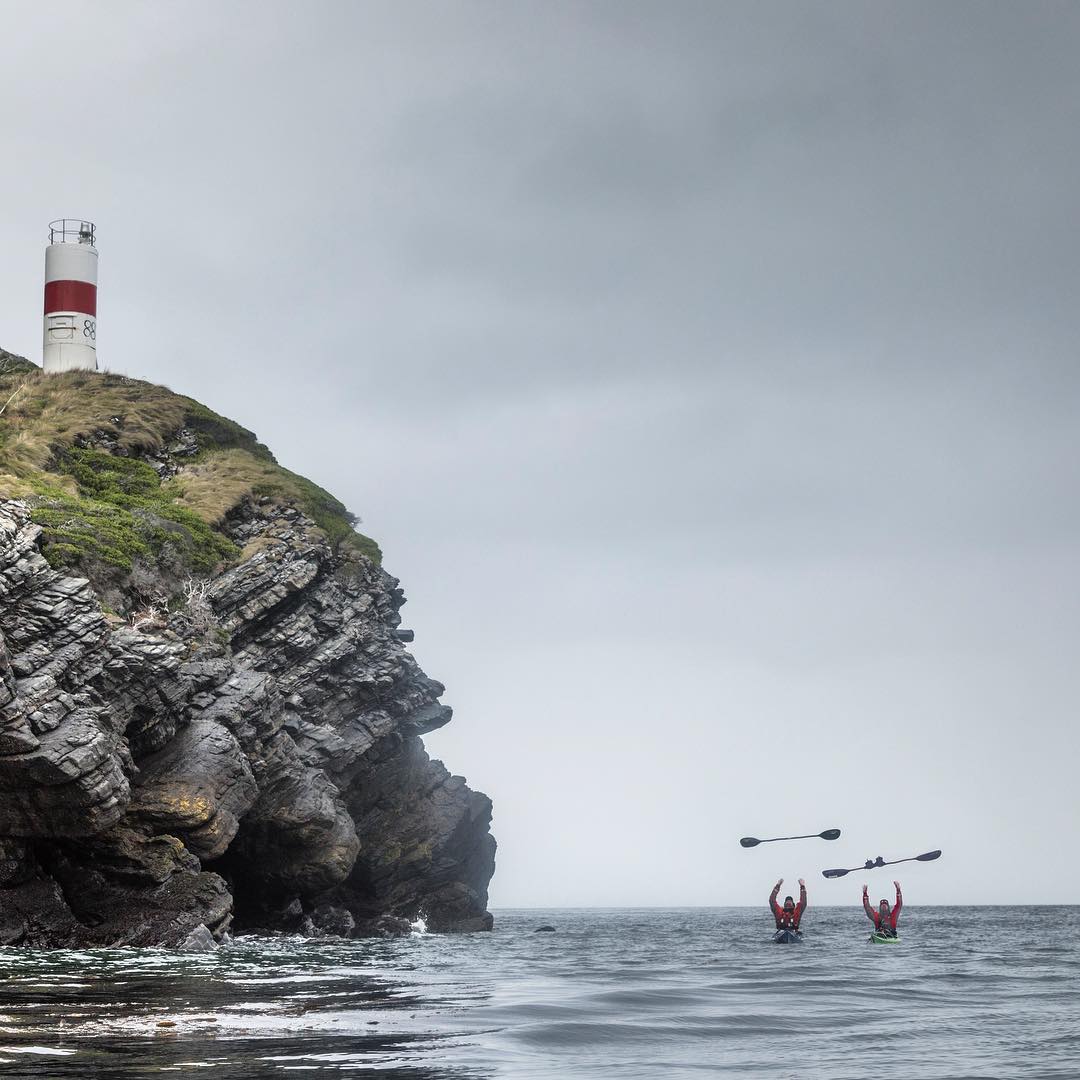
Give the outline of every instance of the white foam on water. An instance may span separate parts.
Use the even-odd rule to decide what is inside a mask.
[[[29,1054],[60,1056],[68,1056],[76,1054],[76,1050],[36,1046],[19,1047],[13,1046],[0,1046],[0,1053]]]

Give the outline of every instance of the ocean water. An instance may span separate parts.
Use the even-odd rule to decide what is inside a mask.
[[[1074,907],[904,908],[899,947],[867,944],[869,925],[858,908],[810,908],[802,945],[772,945],[771,919],[763,909],[497,911],[495,933],[463,937],[420,934],[394,941],[313,942],[295,938],[245,938],[211,955],[187,956],[152,950],[38,952],[0,948],[0,1076],[89,1080],[180,1075],[221,1078],[349,1075],[400,1080],[593,1077],[611,1080],[721,1076],[763,1078],[1069,1078],[1080,1078],[1080,911]],[[556,933],[534,933],[543,923],[556,926]]]

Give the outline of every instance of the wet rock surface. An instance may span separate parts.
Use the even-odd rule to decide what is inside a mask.
[[[233,926],[333,936],[390,936],[423,917],[431,931],[470,931],[491,928],[486,889],[495,865],[490,801],[427,756],[420,737],[450,720],[441,684],[426,676],[405,648],[398,613],[404,598],[397,581],[357,551],[337,551],[300,511],[268,501],[244,504],[222,527],[245,552],[240,561],[199,589],[199,610],[164,611],[133,626],[105,613],[89,581],[52,570],[37,548],[39,532],[23,502],[0,500],[0,943],[51,946],[126,944],[208,949]],[[180,433],[177,456],[158,455],[162,473],[172,476],[192,448]]]

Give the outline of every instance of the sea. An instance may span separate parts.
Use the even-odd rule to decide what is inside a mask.
[[[356,1076],[402,1080],[478,1080],[482,1078],[600,1078],[610,1080],[707,1077],[973,1080],[977,1078],[1080,1078],[1080,909],[1073,907],[911,907],[902,912],[899,944],[869,944],[869,924],[859,908],[810,908],[800,944],[774,945],[768,911],[748,908],[497,911],[494,933],[449,937],[421,932],[396,940],[310,940],[291,937],[243,937],[213,953],[190,955],[151,949],[49,951],[0,948],[0,1077],[96,1080],[180,1075],[221,1079],[300,1076]]]

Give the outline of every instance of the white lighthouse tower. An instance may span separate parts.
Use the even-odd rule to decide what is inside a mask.
[[[97,370],[96,334],[97,320],[97,278],[98,252],[95,246],[95,225],[83,220],[61,219],[50,223],[50,241],[45,258],[43,369],[45,373],[57,373],[74,370]]]

